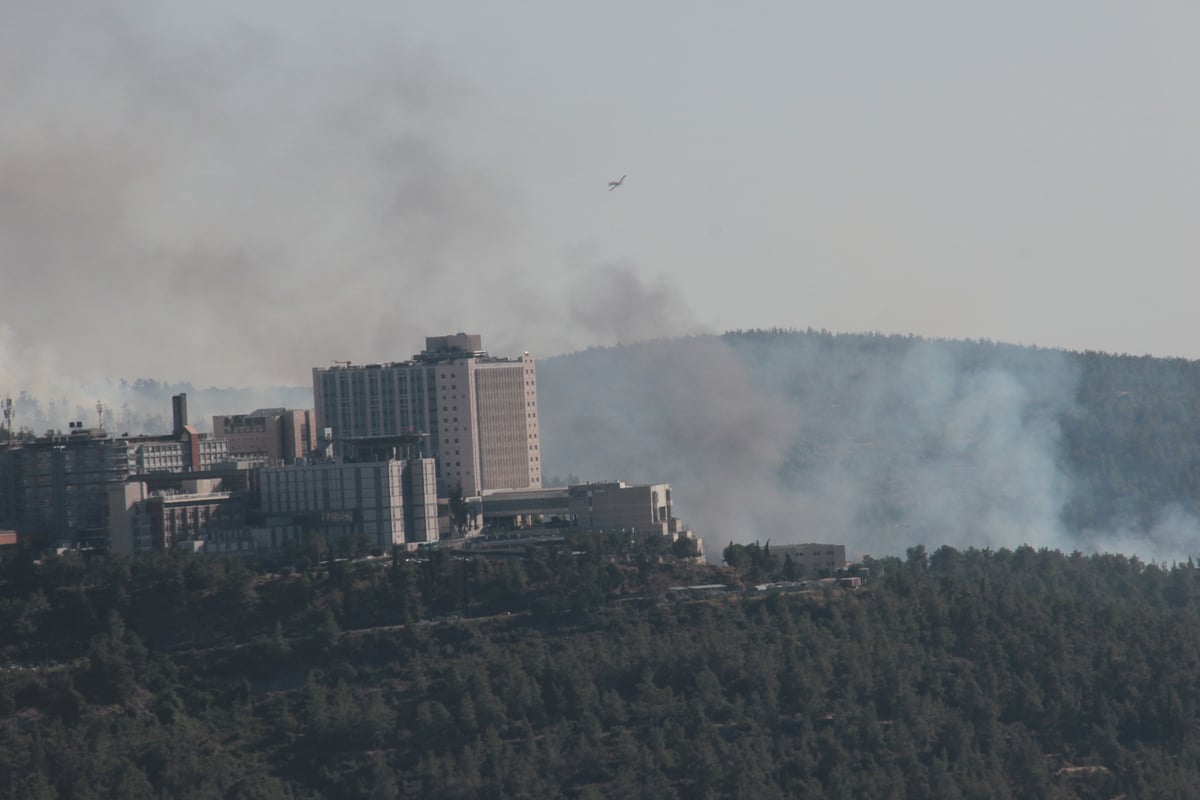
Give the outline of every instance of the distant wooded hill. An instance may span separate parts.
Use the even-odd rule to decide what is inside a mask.
[[[898,552],[915,542],[942,542],[960,546],[1016,546],[1027,542],[1066,549],[1133,549],[1145,557],[1178,558],[1194,552],[1199,531],[1194,520],[1200,448],[1195,424],[1200,396],[1200,362],[1088,352],[1078,353],[981,341],[934,341],[908,336],[772,330],[749,331],[597,349],[544,360],[538,368],[546,473],[670,481],[676,489],[676,506],[714,546],[724,541],[847,541],[860,552]]]

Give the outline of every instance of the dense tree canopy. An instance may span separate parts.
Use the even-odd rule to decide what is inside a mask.
[[[255,574],[240,563],[174,553],[128,561],[66,554],[37,564],[14,556],[4,562],[0,687],[0,794],[10,797],[662,797],[1033,798],[1189,796],[1200,777],[1200,573],[1194,564],[1158,565],[1116,555],[1088,556],[1027,548],[995,551],[910,548],[906,557],[870,560],[872,579],[866,587],[676,603],[657,599],[670,584],[703,582],[742,586],[749,570],[698,566],[620,537],[597,537],[494,562],[434,552],[415,560],[361,561],[301,574]]]

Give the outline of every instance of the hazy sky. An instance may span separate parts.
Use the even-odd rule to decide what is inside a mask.
[[[493,352],[549,355],[586,346],[677,333],[774,326],[991,339],[1064,348],[1200,357],[1194,329],[1200,199],[1199,5],[1192,2],[754,2],[463,3],[327,2],[190,3],[0,0],[0,393],[95,377],[145,376],[207,384],[308,383],[312,365],[407,358],[432,334],[477,330]],[[605,183],[624,174],[627,185],[610,193]]]

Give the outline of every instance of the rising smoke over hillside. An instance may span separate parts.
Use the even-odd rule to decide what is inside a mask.
[[[715,547],[730,541],[838,541],[859,553],[897,553],[914,544],[999,547],[1027,544],[1071,550],[1117,549],[1151,559],[1182,559],[1200,550],[1200,529],[1191,513],[1192,494],[1170,498],[1140,515],[1094,514],[1083,527],[1063,521],[1067,508],[1096,506],[1087,493],[1112,490],[1080,480],[1082,465],[1067,454],[1062,427],[1065,421],[1086,427],[1092,410],[1078,405],[1081,364],[1071,353],[979,343],[927,341],[911,337],[839,336],[811,332],[707,336],[614,349],[596,349],[544,362],[539,372],[546,473],[672,482],[677,507]],[[1113,432],[1096,429],[1088,436],[1102,441]]]
[[[557,283],[529,281],[515,240],[526,234],[520,185],[510,184],[461,140],[487,125],[487,101],[400,32],[331,14],[326,25],[268,25],[240,12],[177,14],[152,2],[26,2],[5,3],[0,33],[0,292],[6,301],[0,325],[0,397],[24,391],[91,409],[96,399],[119,405],[123,398],[93,395],[108,381],[135,376],[208,385],[308,385],[311,369],[341,358],[362,362],[406,359],[425,337],[478,326],[494,352],[558,352],[615,339],[598,338],[604,302],[577,316],[571,298],[593,293],[595,272],[627,272],[635,292],[612,294],[641,336],[668,333],[634,305],[642,283],[627,266],[606,264],[603,252],[560,259]]]

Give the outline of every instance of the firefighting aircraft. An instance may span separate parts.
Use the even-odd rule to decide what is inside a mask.
[[[610,191],[623,185],[626,175],[622,175],[621,179],[614,181],[608,181],[608,190]]]

